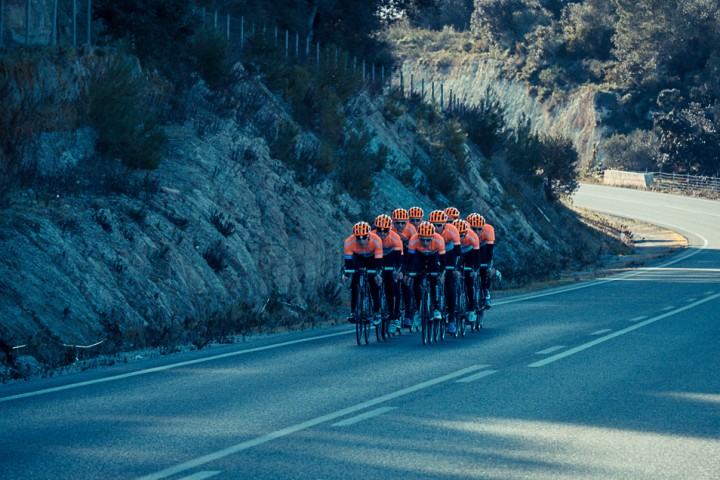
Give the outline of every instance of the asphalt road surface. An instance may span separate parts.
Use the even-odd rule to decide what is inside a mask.
[[[595,186],[582,186],[575,198],[577,205],[653,223],[675,230],[688,238],[690,247],[654,265],[610,277],[498,300],[487,315],[483,331],[423,347],[419,335],[406,333],[387,342],[358,347],[349,325],[254,339],[248,342],[18,384],[0,386],[0,479],[363,479],[719,479],[720,473],[720,202]]]

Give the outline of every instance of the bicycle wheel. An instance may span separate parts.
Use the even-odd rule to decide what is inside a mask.
[[[358,345],[362,345],[362,337],[363,325],[366,313],[365,308],[364,290],[363,287],[364,283],[362,274],[358,281],[355,317],[356,340]]]
[[[430,310],[430,302],[431,300],[428,282],[427,278],[424,278],[421,287],[420,315],[421,317],[421,333],[423,345],[430,344],[432,341],[432,318]]]
[[[466,333],[467,321],[466,323],[467,313],[467,302],[464,278],[463,280],[462,276],[457,287],[456,298],[456,328],[455,339],[459,336],[464,337]]]
[[[369,335],[372,324],[373,314],[371,306],[371,299],[368,281],[365,277],[364,288],[363,286],[364,306],[365,314],[363,318],[363,334],[365,345],[369,344]]]

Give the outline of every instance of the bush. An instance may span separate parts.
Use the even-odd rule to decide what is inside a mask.
[[[203,79],[211,89],[216,89],[224,84],[229,72],[227,58],[228,43],[226,37],[217,30],[205,29],[195,35],[194,40],[191,46],[191,52],[196,59],[198,72]]]
[[[607,140],[603,146],[605,166],[609,168],[639,171],[656,170],[660,155],[659,146],[659,140],[655,134],[651,131],[638,129],[627,135],[621,134],[616,134]]]
[[[139,75],[135,75],[129,60],[119,56],[111,56],[107,61],[99,63],[91,75],[89,87],[87,121],[97,134],[97,148],[99,152],[120,159],[125,164],[135,168],[154,169],[161,163],[162,150],[168,138],[157,123],[157,118],[149,82]]]

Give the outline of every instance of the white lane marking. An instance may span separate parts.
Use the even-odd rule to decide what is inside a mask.
[[[613,330],[611,329],[602,329],[591,333],[590,335],[595,336],[604,334],[609,332]]]
[[[535,353],[538,355],[545,355],[556,351],[565,348],[565,346],[557,345],[559,346],[554,346]]]
[[[24,398],[71,389],[96,384],[108,382],[171,369],[181,367],[203,363],[220,359],[267,350],[323,339],[354,333],[354,329],[342,332],[295,340],[253,348],[187,361],[132,372],[88,381],[81,382],[20,394],[0,398],[0,403],[12,400]]]
[[[356,412],[413,393],[456,378],[485,367],[483,366],[471,366],[446,375],[429,380],[355,405],[278,430],[245,442],[240,443],[186,462],[168,468],[156,473],[141,477],[137,480],[156,480],[168,477],[200,466],[240,452],[245,450],[297,432]]]
[[[671,306],[673,305],[669,306],[668,306],[661,309],[660,311],[667,311],[671,310],[675,308],[675,306]]]
[[[393,410],[397,410],[397,407],[382,407],[350,418],[336,423],[331,426],[336,427],[343,427],[353,425],[357,423],[383,414]]]
[[[219,474],[222,472],[218,471],[205,471],[203,472],[198,472],[189,476],[184,477],[177,480],[203,480]]]
[[[643,316],[639,316],[629,320],[631,322],[636,322],[644,319],[648,317],[645,315]]]
[[[483,371],[473,375],[457,380],[456,383],[467,383],[486,377],[495,373],[497,373],[497,370],[490,370],[486,371]]]
[[[597,339],[566,351],[528,365],[530,367],[540,367],[587,349],[604,342],[634,330],[690,309],[720,297],[720,293],[694,303],[646,320],[642,322]]]
[[[696,301],[696,298],[694,297],[687,299],[686,302],[689,303]]]
[[[709,291],[704,293],[706,294],[704,295],[711,295],[715,293],[714,291]]]

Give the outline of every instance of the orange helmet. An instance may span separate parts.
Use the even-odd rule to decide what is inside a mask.
[[[424,212],[422,208],[418,207],[411,207],[409,210],[409,218],[418,218],[422,219],[424,216]]]
[[[483,217],[477,213],[471,213],[467,218],[466,220],[470,227],[473,228],[482,228],[485,222],[484,217]]]
[[[446,223],[447,221],[447,216],[445,212],[441,210],[435,210],[430,213],[429,218],[429,222],[432,223]]]
[[[366,222],[365,221],[361,221],[356,223],[353,227],[352,231],[354,236],[362,236],[367,235],[370,233],[371,229],[370,225]]]
[[[460,218],[460,213],[458,209],[454,207],[448,207],[445,209],[445,213],[449,219],[451,219],[455,220]]]
[[[452,223],[457,229],[460,234],[466,233],[468,228],[468,224],[465,220],[459,219],[455,219]]]
[[[435,234],[435,229],[431,223],[427,222],[422,222],[418,227],[418,235],[422,237],[431,237]]]
[[[375,218],[374,224],[376,228],[389,229],[392,225],[392,221],[391,217],[385,214],[381,214]]]
[[[406,221],[410,218],[409,217],[408,211],[402,208],[398,208],[393,211],[391,216],[393,221]]]

